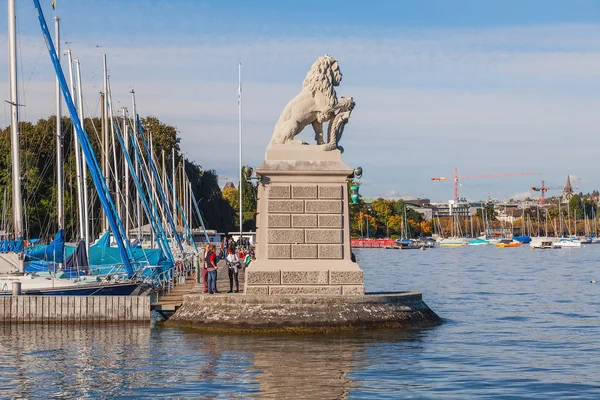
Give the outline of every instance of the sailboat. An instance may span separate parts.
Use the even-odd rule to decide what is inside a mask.
[[[4,251],[0,257],[0,295],[7,295],[12,289],[13,283],[20,282],[23,294],[48,295],[90,295],[131,294],[140,284],[135,281],[121,281],[113,277],[88,275],[82,276],[78,272],[74,278],[70,272],[54,273],[51,267],[46,273],[43,268],[26,274],[29,261],[55,264],[63,262],[64,240],[64,231],[60,229],[52,243],[41,248],[25,249],[23,235],[20,152],[18,125],[17,66],[16,41],[16,23],[15,0],[8,0],[8,22],[10,85],[11,124],[11,150],[13,197],[13,218],[14,238],[1,244]],[[57,58],[39,3],[34,2],[38,11],[42,28],[53,61]],[[73,117],[74,106],[70,96],[64,92],[66,85],[62,71],[58,65],[62,79],[64,95]],[[79,253],[73,255],[67,263],[72,262],[77,268],[77,261],[83,255]],[[125,265],[130,267],[129,259],[125,259]],[[79,120],[75,120],[75,125],[79,125]]]
[[[451,237],[447,238],[444,238],[439,241],[439,247],[459,247],[463,246],[467,244],[467,239],[460,237],[461,231],[460,226],[460,222],[457,216],[453,214],[451,225]]]

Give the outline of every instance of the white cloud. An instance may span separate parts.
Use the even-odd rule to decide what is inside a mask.
[[[591,177],[599,175],[600,169],[594,162],[599,144],[596,113],[600,105],[600,25],[567,25],[512,28],[464,29],[410,29],[394,37],[244,38],[202,36],[177,39],[179,46],[152,45],[152,37],[124,45],[108,37],[104,49],[95,48],[95,43],[73,43],[74,54],[81,59],[86,100],[90,114],[97,112],[97,94],[101,88],[101,50],[107,52],[115,103],[129,104],[131,87],[135,88],[140,114],[153,114],[180,129],[185,153],[204,167],[216,169],[222,176],[237,177],[237,58],[243,60],[244,163],[260,164],[275,122],[287,101],[297,93],[304,75],[316,57],[327,52],[339,59],[345,77],[337,92],[341,95],[353,95],[358,105],[344,134],[345,160],[349,166],[363,165],[368,182],[360,189],[367,198],[400,193],[422,197],[449,198],[452,192],[451,183],[430,182],[429,177],[451,174],[455,166],[466,174],[498,172],[541,171],[545,180],[562,182],[569,171]],[[25,107],[23,117],[33,120],[54,113],[53,74],[43,40],[22,35],[21,56]],[[483,198],[487,192],[501,193],[500,198],[542,180],[537,177],[489,181],[461,186],[461,196]],[[592,179],[581,184],[583,192],[597,187]],[[6,126],[9,119],[6,107],[0,119]],[[6,36],[0,36],[0,48],[6,48]],[[1,82],[0,91],[8,93],[7,83]],[[7,77],[6,65],[1,64],[0,73]]]
[[[511,198],[518,201],[520,200],[524,200],[527,198],[531,198],[535,196],[529,191],[523,191],[525,192],[520,192],[512,194],[510,197]]]

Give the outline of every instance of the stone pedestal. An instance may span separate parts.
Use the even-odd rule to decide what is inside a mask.
[[[351,261],[347,180],[352,171],[341,159],[340,150],[323,151],[321,146],[291,145],[271,145],[267,150],[265,160],[255,171],[259,177],[256,258],[246,271],[245,293],[249,295],[364,295],[363,272],[356,263]]]

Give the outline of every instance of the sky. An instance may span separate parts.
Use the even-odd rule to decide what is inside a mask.
[[[537,195],[528,188],[533,185],[564,185],[568,173],[577,191],[587,192],[600,188],[600,165],[597,161],[600,136],[600,2],[593,0],[523,0],[315,1],[185,1],[115,0],[95,1],[57,0],[55,12],[47,0],[42,3],[50,27],[55,14],[61,17],[61,49],[70,48],[81,63],[86,116],[100,116],[99,92],[102,88],[102,53],[106,53],[114,103],[132,108],[130,90],[135,89],[139,115],[153,115],[179,129],[183,153],[205,169],[216,169],[222,186],[228,181],[238,182],[238,59],[242,64],[243,164],[257,167],[262,161],[275,124],[287,102],[297,94],[312,63],[326,52],[336,58],[344,75],[337,96],[354,96],[356,107],[342,137],[346,165],[363,167],[361,194],[366,197],[425,198],[443,202],[453,197],[452,181],[436,182],[429,178],[452,175],[455,167],[461,176],[539,171],[539,175],[461,180],[459,195],[468,199],[518,199]],[[17,0],[18,37],[21,119],[32,121],[55,114],[54,74],[31,0]],[[0,63],[0,91],[8,98],[8,67]],[[9,106],[4,102],[0,125],[9,126]],[[299,137],[311,143],[314,139],[309,126]],[[6,7],[0,9],[0,24],[6,27]],[[7,49],[7,35],[0,32],[0,48]]]

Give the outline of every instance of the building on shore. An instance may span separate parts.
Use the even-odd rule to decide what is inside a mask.
[[[565,204],[569,202],[574,193],[573,190],[570,179],[570,175],[568,175],[566,181],[566,183],[563,189],[562,195],[561,202]]]

